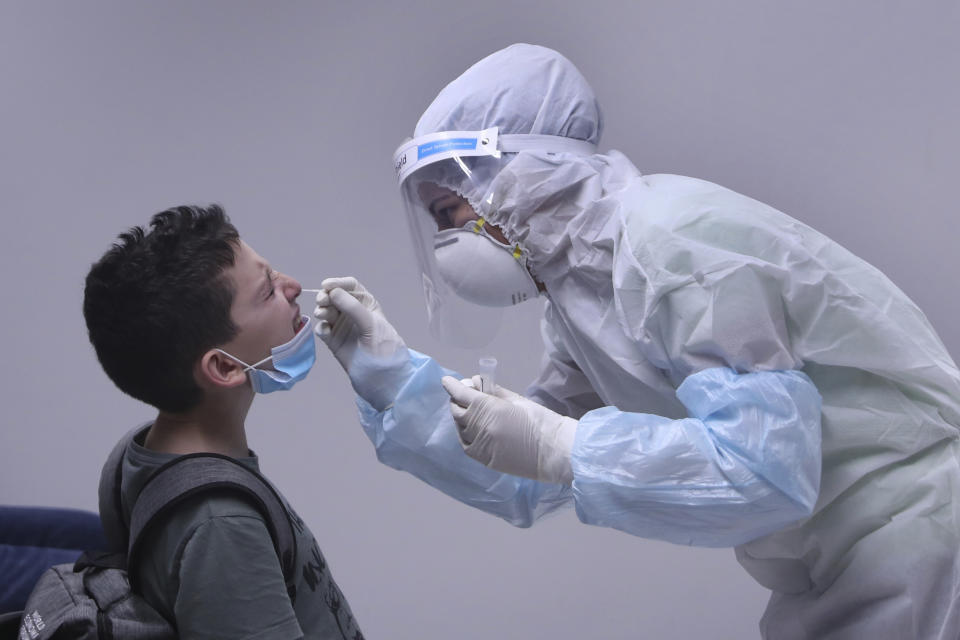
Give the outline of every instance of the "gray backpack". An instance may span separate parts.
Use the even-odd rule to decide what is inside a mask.
[[[126,435],[116,446],[105,464],[100,483],[100,513],[110,550],[106,552],[86,552],[76,563],[53,566],[42,575],[28,599],[21,620],[19,640],[75,639],[94,640],[118,639],[165,640],[178,637],[174,626],[132,590],[131,583],[136,584],[136,576],[130,573],[146,533],[158,527],[179,503],[202,492],[233,490],[248,499],[262,514],[272,537],[291,600],[295,598],[294,575],[296,549],[293,527],[288,514],[275,490],[258,474],[229,457],[213,454],[194,454],[178,457],[158,469],[146,483],[137,498],[129,522],[125,521],[120,504],[120,482],[123,454],[130,440],[144,431],[146,427],[139,427]]]

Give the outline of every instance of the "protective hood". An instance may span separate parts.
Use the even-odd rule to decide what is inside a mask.
[[[603,122],[593,91],[576,68],[562,55],[542,47],[520,44],[504,49],[478,62],[441,91],[416,125],[415,138],[398,149],[395,162],[423,280],[430,323],[436,335],[462,342],[485,343],[500,318],[484,309],[468,308],[451,293],[458,283],[438,276],[434,254],[439,241],[434,234],[456,227],[429,209],[423,194],[445,189],[465,199],[483,224],[489,222],[504,232],[506,243],[525,271],[537,276],[537,265],[556,252],[576,210],[566,205],[596,200],[605,194],[604,179],[611,171],[633,177],[637,171],[618,153],[612,161],[595,153]],[[495,280],[479,261],[470,275],[485,284]]]
[[[472,66],[442,90],[420,118],[413,133],[415,138],[442,131],[474,131],[497,127],[500,135],[528,134],[564,137],[599,145],[603,123],[600,107],[592,89],[574,65],[559,53],[544,47],[526,44],[516,44],[487,56]],[[484,204],[484,198],[490,194],[495,178],[520,155],[534,155],[560,162],[585,163],[588,157],[525,151],[520,153],[505,153],[498,159],[484,163],[483,171],[475,172],[469,179],[460,173],[445,176],[442,186],[452,189],[467,199],[476,211],[498,225],[506,223],[504,214]],[[578,171],[562,176],[529,176],[534,180],[546,181],[540,190],[541,194],[565,190]],[[511,179],[511,187],[524,187],[528,181],[515,182]],[[507,234],[512,242],[520,241]]]

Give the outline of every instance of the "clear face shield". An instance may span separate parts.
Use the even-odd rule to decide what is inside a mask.
[[[405,142],[395,153],[394,162],[424,290],[429,326],[435,336],[446,343],[463,347],[480,347],[488,344],[499,328],[503,308],[529,300],[538,295],[537,285],[527,269],[525,251],[519,244],[511,243],[486,217],[490,209],[492,181],[509,160],[504,154],[527,150],[538,150],[550,153],[570,152],[589,154],[595,151],[594,146],[582,141],[553,136],[527,135],[499,135],[495,127],[481,131],[440,132]]]

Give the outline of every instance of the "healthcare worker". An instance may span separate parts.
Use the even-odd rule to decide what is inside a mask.
[[[442,90],[417,123],[414,139],[399,147],[395,163],[422,275],[431,326],[448,339],[471,340],[487,321],[480,311],[541,297],[545,300],[542,333],[546,350],[540,374],[522,397],[504,388],[482,389],[478,377],[465,384],[430,358],[407,348],[370,293],[353,278],[329,279],[316,302],[324,340],[346,370],[359,397],[360,420],[383,463],[409,472],[463,502],[522,526],[572,500],[581,521],[680,544],[735,547],[739,563],[773,593],[760,627],[766,638],[957,638],[960,634],[960,501],[955,500],[960,482],[960,373],[923,313],[883,274],[811,228],[757,201],[705,181],[672,175],[643,175],[619,151],[598,152],[603,120],[592,90],[571,62],[547,48],[515,44],[480,61]]]

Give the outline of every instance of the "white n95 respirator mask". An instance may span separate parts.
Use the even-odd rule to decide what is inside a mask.
[[[526,260],[519,247],[504,244],[495,239],[486,231],[484,218],[480,218],[459,228],[436,232],[434,249],[438,272],[456,294],[470,302],[487,307],[507,307],[537,297],[538,289],[526,266]]]

